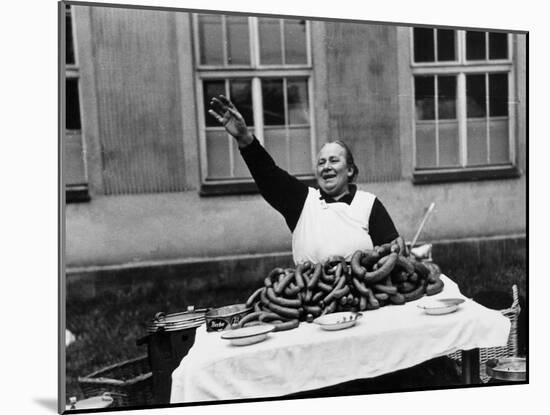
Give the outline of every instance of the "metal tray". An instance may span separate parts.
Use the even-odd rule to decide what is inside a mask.
[[[511,357],[507,358],[491,359],[486,362],[486,372],[488,376],[494,379],[508,381],[526,381],[526,362],[525,358],[519,357]]]

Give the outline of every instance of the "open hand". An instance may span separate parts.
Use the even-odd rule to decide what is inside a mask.
[[[252,137],[249,133],[244,118],[232,103],[223,95],[219,95],[218,98],[212,98],[210,102],[210,108],[208,113],[214,117],[220,124],[224,126],[227,132],[237,139],[240,145],[246,145],[252,141]]]

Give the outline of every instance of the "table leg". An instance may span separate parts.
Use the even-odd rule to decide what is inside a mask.
[[[468,350],[461,350],[462,362],[462,378],[463,384],[479,384],[480,382],[479,348]]]

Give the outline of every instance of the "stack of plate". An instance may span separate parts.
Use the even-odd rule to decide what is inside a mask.
[[[195,310],[171,314],[157,313],[154,318],[154,319],[149,322],[147,326],[147,330],[149,333],[153,333],[161,331],[178,331],[197,327],[201,325],[205,322],[205,314],[208,309],[199,309]]]

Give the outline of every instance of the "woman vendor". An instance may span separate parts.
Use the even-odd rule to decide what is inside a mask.
[[[377,197],[369,192],[359,190],[353,182],[359,171],[346,144],[341,141],[328,142],[320,149],[315,167],[315,175],[319,189],[309,187],[279,167],[259,142],[248,130],[243,117],[228,99],[221,95],[211,99],[209,113],[218,120],[237,141],[240,151],[262,195],[270,205],[282,214],[292,233],[292,249],[294,262],[298,264],[307,260],[314,263],[323,262],[333,256],[343,256],[348,262],[355,251],[371,249],[375,246],[396,240],[400,248],[404,253],[405,246],[385,208]]]
[[[320,149],[315,167],[315,173],[318,189],[309,187],[279,167],[259,142],[248,130],[243,117],[228,99],[221,95],[211,100],[209,113],[218,120],[237,141],[240,151],[262,195],[268,203],[283,215],[292,233],[292,249],[294,262],[298,264],[307,260],[315,263],[324,262],[331,257],[341,256],[349,260],[355,251],[369,249],[388,242],[397,241],[400,253],[406,254],[404,240],[398,233],[388,213],[378,198],[369,192],[359,190],[353,182],[359,172],[347,145],[340,141],[328,142]],[[372,391],[404,390],[422,387],[454,385],[461,383],[455,363],[447,357],[440,357],[400,371],[370,379],[357,380],[310,392],[299,393],[295,396],[310,397],[363,393],[367,390]]]

